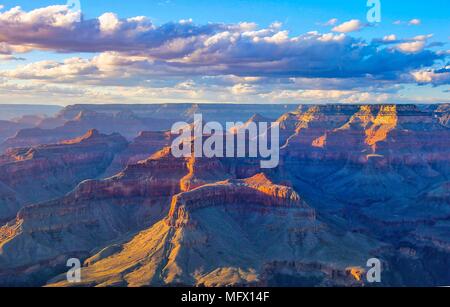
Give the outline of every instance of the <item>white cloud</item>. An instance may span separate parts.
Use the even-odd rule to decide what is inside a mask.
[[[100,30],[104,33],[112,33],[116,31],[120,26],[121,23],[118,18],[116,14],[112,13],[105,13],[99,17],[98,18],[100,25]]]
[[[330,90],[278,90],[270,93],[261,95],[261,96],[270,98],[272,100],[299,100],[303,101],[326,100],[334,100],[343,98],[355,93],[354,91]]]
[[[346,33],[353,32],[361,30],[364,26],[364,25],[360,20],[354,19],[349,21],[348,21],[341,24],[337,26],[332,29],[335,32]]]
[[[337,24],[338,20],[337,18],[333,18],[329,20],[322,25],[324,26],[333,26]]]
[[[415,41],[411,42],[407,42],[403,43],[397,45],[397,49],[403,52],[408,53],[415,53],[423,50],[425,46],[425,42],[423,41]]]
[[[364,91],[333,90],[285,90],[281,91],[275,91],[265,94],[259,96],[267,98],[272,101],[279,102],[285,101],[290,102],[303,102],[326,103],[332,102],[345,103],[381,103],[386,101],[392,97],[386,93],[372,93]]]
[[[429,84],[438,85],[449,84],[450,82],[450,65],[444,68],[443,71],[438,73],[432,70],[422,70],[416,71],[411,73],[415,81],[421,84]]]
[[[72,96],[79,94],[80,100],[145,101],[146,97],[161,101],[165,99],[232,101],[293,101],[297,100],[322,101],[376,101],[373,92],[383,95],[382,90],[401,83],[426,82],[443,79],[444,73],[417,70],[430,68],[446,55],[426,48],[430,35],[420,35],[403,41],[393,34],[371,41],[353,37],[346,33],[359,30],[367,25],[358,20],[350,20],[334,27],[332,33],[321,33],[314,31],[295,36],[282,29],[282,23],[274,23],[263,29],[252,23],[195,25],[192,21],[175,22],[156,26],[144,16],[121,19],[114,13],[106,13],[97,18],[78,21],[65,6],[54,6],[26,12],[19,8],[0,13],[0,55],[0,61],[12,60],[15,54],[36,50],[59,52],[97,54],[89,58],[71,57],[61,61],[52,60],[42,61],[0,70],[0,78],[4,77],[19,84],[54,85],[58,94],[73,84],[77,90],[69,91]],[[396,44],[391,48],[379,45],[384,40],[387,44]],[[329,25],[338,23],[334,18]]]
[[[395,34],[391,34],[391,35],[384,36],[383,41],[388,42],[396,41],[397,40],[397,36]]]
[[[414,37],[413,40],[420,41],[424,41],[428,40],[428,39],[433,37],[433,34],[430,34],[426,35],[419,35]]]
[[[421,24],[421,20],[419,19],[410,19],[412,20],[408,21],[408,25],[419,25]]]
[[[231,89],[232,94],[237,95],[245,95],[252,94],[256,93],[256,90],[255,86],[248,84],[244,84],[241,83],[234,85]]]
[[[395,25],[404,25],[417,26],[421,24],[423,22],[419,19],[415,18],[408,21],[397,20],[392,23]]]
[[[17,57],[12,55],[6,54],[1,54],[0,52],[0,62],[15,61],[21,61],[26,59],[19,57]]]
[[[19,24],[23,26],[35,26],[41,24],[45,24],[52,27],[59,28],[67,28],[72,26],[80,20],[81,12],[71,10],[65,5],[54,5],[43,8],[40,8],[27,12],[22,11],[21,7],[17,6],[7,11],[0,13],[0,24],[4,26],[12,24]]]
[[[427,34],[429,35],[418,35],[411,39],[397,45],[397,49],[403,52],[408,53],[416,53],[421,51],[425,48],[427,40],[434,36],[431,34]]]

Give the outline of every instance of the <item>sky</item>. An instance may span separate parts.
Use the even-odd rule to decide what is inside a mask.
[[[181,102],[214,103],[450,103],[450,2],[446,0],[429,0],[425,1],[393,0],[368,0],[194,0],[98,0],[40,1],[0,0],[0,104],[30,103],[67,105],[77,103],[172,103]]]

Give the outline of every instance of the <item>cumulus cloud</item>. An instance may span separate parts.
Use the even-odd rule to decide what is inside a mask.
[[[419,19],[411,19],[408,23],[408,25],[419,25],[421,24],[421,20]]]
[[[107,34],[109,33],[113,33],[117,30],[118,30],[121,24],[116,14],[112,13],[105,13],[98,18],[100,31]]]
[[[7,42],[0,42],[0,54],[6,55],[10,55],[14,53],[23,53],[32,50],[30,47],[24,46],[11,45],[6,43]]]
[[[383,41],[386,42],[390,42],[397,41],[397,36],[394,34],[390,34],[392,35],[388,35],[384,36]]]
[[[423,50],[423,46],[398,46],[399,50],[379,49],[377,45],[371,45],[362,41],[340,34],[323,34],[312,32],[296,37],[289,37],[287,32],[271,29],[264,29],[255,31],[227,31],[208,36],[202,36],[201,42],[188,47],[190,40],[176,40],[145,52],[123,52],[113,51],[103,52],[91,59],[71,59],[61,62],[42,62],[34,63],[8,71],[0,71],[0,75],[18,78],[54,79],[58,82],[69,80],[73,77],[79,76],[85,79],[104,79],[110,82],[114,77],[123,79],[134,78],[147,78],[159,76],[204,76],[233,75],[241,77],[267,77],[276,78],[280,77],[329,78],[363,78],[370,76],[375,79],[391,79],[410,70],[432,65],[440,56],[431,51]]]
[[[444,67],[445,68],[434,70],[421,70],[413,72],[412,73],[413,78],[420,84],[431,84],[435,86],[447,84],[450,84],[450,65],[448,65]]]
[[[425,42],[423,41],[415,41],[411,42],[407,42],[403,43],[397,45],[397,47],[400,51],[408,53],[415,53],[423,50],[425,46]]]
[[[341,24],[337,26],[332,29],[334,32],[347,33],[353,32],[361,30],[364,26],[364,25],[360,20],[354,19],[349,21],[348,21]]]
[[[311,32],[293,37],[283,29],[281,23],[274,23],[270,27],[261,29],[252,23],[195,25],[192,21],[173,23],[156,26],[145,17],[138,17],[123,19],[112,13],[106,13],[97,18],[87,20],[79,19],[78,12],[73,12],[66,6],[51,6],[26,12],[18,6],[0,14],[0,40],[11,46],[25,46],[31,48],[69,52],[101,52],[100,56],[91,60],[90,64],[102,73],[107,65],[112,69],[119,66],[137,70],[145,70],[145,76],[158,74],[165,75],[214,75],[308,77],[361,77],[367,75],[374,75],[382,78],[411,69],[431,65],[439,56],[432,52],[424,50],[425,44],[419,39],[413,42],[406,42],[397,46],[398,52],[386,50],[378,50],[377,46],[344,34],[359,30],[364,26],[360,20],[352,20],[336,26],[333,30],[341,34]],[[395,66],[385,62],[386,57],[392,57]],[[416,53],[422,56],[411,55],[405,53]],[[71,65],[63,62],[64,66]]]
[[[306,99],[354,101],[378,99],[368,92],[378,92],[378,96],[389,95],[386,89],[398,90],[392,86],[399,82],[448,82],[446,78],[426,75],[436,71],[424,71],[449,54],[431,50],[427,44],[430,35],[422,35],[407,39],[398,39],[394,33],[370,42],[347,34],[367,26],[358,20],[351,20],[338,25],[336,19],[328,20],[328,26],[335,26],[330,33],[309,32],[301,35],[293,36],[277,21],[264,29],[253,23],[196,25],[191,19],[156,25],[144,16],[123,19],[113,13],[104,13],[99,18],[83,19],[79,12],[74,12],[62,5],[32,10],[28,12],[16,7],[0,13],[0,52],[4,60],[11,60],[16,54],[37,50],[71,53],[87,52],[86,58],[72,57],[60,61],[50,60],[30,63],[6,70],[0,70],[0,77],[33,83],[47,84],[51,83],[60,88],[77,83],[79,92],[91,97],[141,99],[146,95],[150,97],[167,97],[172,90],[173,96],[182,99],[208,99],[231,101],[235,99],[265,99],[277,101],[285,99]],[[127,91],[125,87],[134,87]]]
[[[431,34],[427,35],[421,35],[414,37],[415,38],[405,40],[401,43],[396,46],[397,49],[403,52],[408,53],[416,53],[422,51],[425,47],[428,39],[432,37],[434,35]]]

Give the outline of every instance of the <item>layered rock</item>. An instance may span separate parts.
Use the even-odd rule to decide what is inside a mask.
[[[258,114],[253,115],[253,116],[240,126],[235,127],[231,129],[230,133],[237,134],[246,130],[249,129],[250,126],[254,125],[256,126],[258,132],[258,130],[260,123],[267,123],[268,127],[273,121],[273,120]]]
[[[1,120],[0,121],[0,144],[4,142],[7,138],[12,137],[20,130],[29,127],[30,125],[26,123],[19,123],[11,121]],[[0,151],[5,148],[0,147]]]
[[[111,176],[123,170],[126,166],[131,164],[135,164],[140,161],[146,159],[158,151],[165,147],[170,146],[173,139],[173,135],[169,132],[158,132],[146,131],[140,133],[129,145],[124,151],[115,156],[114,160],[108,169],[105,173],[105,176]]]
[[[450,130],[442,126],[433,115],[433,111],[424,111],[416,106],[404,105],[395,106],[379,105],[377,106],[360,106],[356,113],[344,115],[341,109],[336,110],[337,118],[343,119],[349,116],[345,123],[333,129],[329,129],[340,121],[327,118],[319,120],[310,109],[298,119],[298,124],[291,123],[298,131],[290,137],[281,153],[284,157],[282,163],[286,173],[294,173],[288,170],[295,170],[303,180],[311,181],[335,195],[344,199],[350,197],[354,201],[382,201],[393,197],[393,195],[418,192],[434,181],[439,180],[448,172],[448,158],[450,151],[446,141],[450,136]],[[415,182],[408,179],[415,176],[421,179]],[[313,122],[316,128],[308,128]],[[318,134],[318,128],[325,132]]]
[[[264,175],[260,174],[252,178],[241,180],[230,180],[207,185],[173,196],[171,209],[167,217],[120,246],[112,246],[87,260],[82,271],[82,286],[136,286],[177,285],[216,286],[267,285],[281,272],[299,277],[310,274],[312,268],[322,266],[323,270],[314,272],[319,276],[314,285],[336,284],[352,284],[357,282],[344,271],[351,264],[357,265],[370,254],[371,246],[378,246],[376,242],[367,243],[363,237],[339,231],[318,221],[314,211],[291,188],[274,184]],[[70,286],[62,276],[49,282],[51,286]],[[332,272],[342,272],[340,279]],[[290,263],[297,263],[293,267]]]
[[[26,285],[41,284],[47,278],[63,269],[66,260],[72,257],[88,257],[93,249],[100,248],[109,242],[153,224],[169,212],[171,197],[181,191],[181,179],[189,173],[189,158],[174,158],[169,148],[165,148],[147,159],[127,166],[123,171],[108,179],[84,181],[72,192],[61,198],[25,207],[18,212],[16,220],[4,226],[0,231],[0,285]]]
[[[52,122],[49,120],[40,124],[36,127],[21,130],[14,136],[7,139],[1,146],[3,148],[10,148],[32,146],[42,144],[55,143],[67,139],[75,138],[82,134],[89,129],[95,129],[107,134],[115,133],[119,133],[129,139],[133,139],[142,131],[157,131],[170,129],[172,123],[165,120],[150,118],[140,118],[130,111],[122,111],[114,114],[100,113],[94,111],[82,110],[71,119],[64,119],[62,114]],[[55,128],[55,123],[63,123]]]
[[[75,187],[80,181],[96,177],[103,173],[110,164],[116,153],[124,149],[127,145],[127,141],[118,134],[104,135],[95,130],[91,130],[83,136],[77,139],[66,141],[53,145],[43,145],[35,147],[13,149],[0,157],[0,182],[4,187],[1,197],[13,193],[18,196],[17,201],[2,206],[3,213],[0,217],[0,221],[4,222],[14,217],[20,207],[30,203],[43,201],[64,195]],[[5,211],[5,206],[9,209]]]
[[[34,125],[21,127],[19,132],[15,135],[16,130],[11,133],[5,134],[6,141],[0,145],[0,149],[5,149],[17,147],[24,147],[58,142],[62,140],[76,137],[90,129],[96,129],[103,133],[119,133],[132,141],[141,131],[165,131],[170,130],[173,124],[180,121],[190,122],[196,112],[203,115],[205,121],[217,121],[223,124],[227,122],[239,122],[244,121],[255,113],[260,113],[264,116],[276,118],[293,107],[274,105],[220,105],[174,104],[153,104],[151,105],[77,105],[69,106],[60,111],[56,116],[44,119]]]
[[[66,107],[61,111],[60,116],[69,120],[73,118],[82,111],[90,111],[107,114],[115,114],[130,110],[141,118],[148,118],[150,122],[153,119],[169,125],[163,130],[168,130],[173,123],[180,121],[190,122],[193,118],[194,114],[202,114],[206,121],[217,121],[223,124],[226,122],[244,122],[254,114],[258,113],[265,117],[272,118],[277,118],[283,114],[296,108],[295,105],[242,104],[170,104],[128,105],[74,105]]]
[[[449,280],[444,269],[449,260],[449,229],[450,209],[448,195],[450,172],[447,119],[449,106],[377,105],[326,105],[322,106],[303,106],[279,118],[282,145],[280,167],[260,175],[259,158],[174,158],[168,146],[146,158],[160,147],[167,146],[173,136],[162,132],[144,132],[120,155],[116,155],[105,176],[109,179],[85,181],[65,197],[23,208],[15,220],[0,230],[0,279],[5,285],[24,284],[41,285],[49,278],[64,271],[64,262],[71,257],[86,259],[82,285],[118,286],[165,285],[271,285],[363,285],[366,260],[374,256],[384,261],[383,285],[442,285]],[[211,119],[224,120],[228,115],[222,113],[214,115],[214,107],[195,105],[185,109],[178,106],[142,107],[144,111],[170,117],[181,110],[181,118],[188,118],[202,110],[206,110]],[[0,159],[0,163],[24,162],[39,156],[32,150],[15,150]],[[101,106],[93,111],[128,120],[136,115],[114,106]],[[8,185],[0,185],[0,203],[13,204],[21,199]],[[68,140],[56,146],[74,146],[92,138],[96,133]],[[80,115],[80,107],[67,108],[67,117]],[[50,281],[52,285],[68,285],[60,278]],[[266,120],[262,115],[250,119],[247,123]]]

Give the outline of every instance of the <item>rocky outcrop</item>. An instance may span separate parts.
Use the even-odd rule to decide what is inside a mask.
[[[319,264],[329,257],[334,257],[334,264],[327,270],[344,272],[351,262],[356,265],[370,253],[370,248],[361,236],[343,233],[318,221],[313,210],[291,188],[273,184],[265,175],[261,174],[244,180],[230,180],[207,185],[173,196],[171,209],[167,217],[140,233],[120,247],[114,246],[87,260],[82,273],[84,277],[81,286],[134,286],[179,285],[214,286],[267,285],[282,271],[295,277],[311,271],[312,267],[284,266],[282,270],[274,269],[274,263],[290,263],[297,259],[323,266],[325,271],[326,264]],[[331,274],[321,276],[320,284],[344,284],[342,280],[336,278]],[[50,281],[50,286],[70,286],[62,276]],[[347,283],[354,283],[351,278],[347,278]],[[370,242],[373,246],[377,246],[377,242]]]
[[[114,114],[102,113],[86,110],[82,110],[69,119],[61,119],[64,115],[60,114],[58,118],[54,119],[53,122],[49,119],[35,127],[19,130],[16,135],[9,138],[0,146],[5,149],[10,148],[33,146],[41,144],[57,143],[67,139],[75,138],[81,135],[88,129],[95,129],[106,134],[119,133],[129,139],[133,139],[142,131],[157,131],[170,129],[171,123],[161,119],[143,118],[137,117],[132,111],[122,111]],[[60,123],[62,124],[54,128],[54,123]]]
[[[135,164],[142,160],[146,159],[163,148],[170,146],[174,136],[169,132],[158,132],[146,131],[140,133],[129,145],[125,150],[116,155],[110,166],[107,170],[104,175],[106,177],[112,176],[121,171],[128,165]]]
[[[169,217],[176,220],[188,210],[189,212],[206,207],[220,206],[224,204],[237,204],[245,206],[247,204],[250,206],[255,203],[261,206],[261,211],[264,211],[264,207],[307,207],[305,203],[301,201],[299,195],[290,188],[285,186],[275,185],[263,174],[258,174],[251,178],[240,180],[230,180],[219,182],[212,184],[206,184],[189,192],[180,194],[173,197]],[[314,210],[309,210],[305,215],[311,218],[315,217]],[[249,212],[256,209],[248,207]]]
[[[17,196],[15,201],[2,208],[3,213],[0,217],[0,221],[4,222],[14,217],[20,207],[32,203],[47,200],[61,196],[73,189],[80,181],[96,177],[103,173],[110,164],[116,153],[122,151],[127,145],[127,141],[118,134],[104,135],[95,130],[90,130],[87,134],[77,139],[66,141],[53,145],[44,145],[28,148],[21,148],[9,150],[5,155],[0,156],[0,182],[5,188],[0,197],[6,197],[12,193]],[[10,210],[3,210],[6,206]]]
[[[448,195],[450,172],[448,139],[450,131],[445,120],[449,110],[447,106],[384,105],[335,105],[309,106],[305,105],[278,118],[282,148],[279,168],[261,171],[258,158],[174,158],[169,146],[173,136],[165,132],[144,132],[114,158],[106,173],[96,176],[101,179],[83,181],[70,193],[63,197],[22,208],[14,220],[0,229],[0,285],[41,285],[51,278],[50,285],[67,286],[63,276],[51,279],[65,270],[64,263],[68,258],[77,257],[85,261],[82,286],[119,286],[174,285],[201,286],[302,285],[325,286],[364,285],[365,262],[373,256],[383,260],[383,285],[442,285],[449,279],[445,272],[449,259],[449,227],[450,209]],[[102,138],[100,133],[91,130],[87,135],[66,138],[57,145],[35,149],[15,149],[0,158],[0,165],[32,161],[69,146],[79,159],[91,159],[91,151],[80,145]],[[88,121],[99,113],[125,122],[136,119],[138,112],[127,112],[125,106],[78,106],[65,109],[65,116],[76,121]],[[152,112],[168,119],[176,112],[185,119],[202,110],[208,114],[204,119],[222,121],[240,110],[215,115],[213,106],[191,105],[185,109],[178,106],[133,106],[148,115]],[[13,204],[21,201],[21,195],[8,185],[0,185],[0,203]],[[261,112],[246,123],[266,120],[267,112]],[[54,164],[47,164],[42,170],[52,169]],[[73,174],[83,173],[82,169],[74,169]],[[52,154],[52,160],[62,160]]]
[[[0,144],[4,142],[7,138],[12,137],[20,130],[26,128],[31,126],[27,123],[19,123],[11,121],[1,120],[0,121]],[[0,152],[5,148],[0,145]]]
[[[180,192],[180,179],[188,173],[187,159],[176,159],[170,153],[169,147],[136,164],[130,165],[116,176],[103,180],[90,180],[82,182],[72,192],[61,198],[25,207],[19,211],[15,220],[0,229],[0,285],[17,285],[42,284],[50,274],[56,274],[63,268],[68,258],[75,257],[88,257],[93,249],[102,247],[108,242],[122,237],[152,224],[167,214],[171,197]],[[92,132],[88,134],[96,135],[98,133]]]

